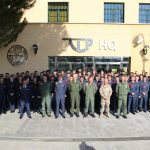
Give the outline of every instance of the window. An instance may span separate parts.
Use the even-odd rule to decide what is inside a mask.
[[[124,4],[122,3],[104,3],[104,22],[107,23],[124,23]]]
[[[150,23],[150,4],[139,4],[139,23]]]
[[[49,2],[48,5],[48,22],[53,22],[57,23],[64,22],[68,22],[68,2]]]

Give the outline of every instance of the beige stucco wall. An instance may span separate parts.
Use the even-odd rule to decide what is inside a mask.
[[[138,23],[139,17],[139,3],[150,3],[150,0],[107,0],[37,0],[36,4],[35,5],[32,9],[26,11],[24,17],[26,17],[30,24],[31,23],[47,23],[48,21],[48,2],[69,2],[69,23],[103,23],[104,21],[104,2],[109,2],[120,3],[118,2],[124,3],[125,7],[125,23],[130,24],[134,24]]]
[[[136,70],[140,73],[143,68],[143,60],[140,52],[143,47],[143,44],[135,46],[136,36],[140,33],[142,33],[145,39],[146,44],[150,45],[150,25],[113,25],[107,24],[109,25],[103,24],[29,24],[21,34],[19,35],[18,40],[7,47],[0,50],[0,73],[4,73],[8,72],[13,73],[19,72],[27,70],[31,71],[36,70],[40,71],[48,69],[48,56],[131,56],[131,72]],[[8,49],[12,46],[17,44],[22,45],[27,49],[29,57],[27,61],[24,64],[17,67],[12,66],[7,60],[7,55]],[[83,53],[79,53],[72,50],[72,49],[67,41],[62,40],[62,38],[89,38],[93,40],[93,45],[89,47],[89,50]],[[99,50],[99,40],[114,40],[116,44],[116,50]],[[150,74],[150,49],[146,57],[147,60],[145,64],[145,68]],[[32,48],[33,43],[39,44],[39,50],[37,55],[34,55]]]

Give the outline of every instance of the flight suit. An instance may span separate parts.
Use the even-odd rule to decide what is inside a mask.
[[[51,94],[51,84],[48,80],[47,82],[43,82],[40,86],[39,88],[41,95],[42,103],[41,101],[42,109],[42,114],[45,115],[46,114],[46,110],[45,106],[46,104],[47,110],[47,114],[50,115],[51,111],[51,97],[50,92]]]
[[[136,102],[137,94],[136,96],[138,89],[138,87],[136,83],[134,82],[129,82],[129,86],[130,90],[128,96],[128,112],[130,112],[131,105],[132,103],[132,107],[131,112],[134,113],[135,113],[136,109]]]
[[[121,83],[123,82],[119,82],[116,86],[116,92],[118,99],[118,108],[117,115],[120,116],[121,112],[121,108],[123,111],[124,116],[126,116],[127,112],[127,96],[129,92],[129,86],[127,82]]]
[[[71,106],[70,111],[71,115],[74,115],[74,111],[75,105],[76,103],[76,114],[80,115],[79,114],[80,108],[80,93],[79,93],[82,88],[82,85],[78,80],[74,81],[74,80],[70,82],[68,88],[70,92],[71,100]]]
[[[136,81],[135,83],[137,87],[137,90],[135,95],[136,97],[136,104],[135,108],[136,106],[135,111],[137,112],[139,106],[138,103],[139,105],[140,95],[140,82],[138,81],[139,82]]]
[[[63,80],[61,81],[56,82],[55,91],[56,106],[56,117],[60,116],[59,115],[59,109],[60,107],[59,108],[61,102],[61,108],[63,117],[65,114],[65,93],[67,88],[66,84]]]
[[[89,84],[91,83],[86,83],[84,86],[84,91],[86,96],[85,97],[85,106],[84,113],[87,114],[88,112],[89,104],[91,106],[91,110],[90,110],[92,115],[93,113],[94,115],[94,110],[95,100],[95,96],[97,89],[97,85],[95,83]]]
[[[144,112],[148,111],[147,110],[147,108],[148,96],[149,86],[148,82],[142,82],[140,86],[140,93],[141,99],[139,105],[139,111],[143,111],[142,110],[144,104]],[[144,91],[145,95],[143,93]]]

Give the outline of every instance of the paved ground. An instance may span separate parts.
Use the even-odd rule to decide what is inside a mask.
[[[122,117],[118,120],[113,116],[110,118],[105,117],[107,116],[92,118],[90,116],[87,118],[83,118],[80,114],[80,118],[70,118],[69,115],[66,115],[66,119],[61,118],[55,119],[53,115],[50,119],[47,117],[43,118],[38,114],[32,114],[33,119],[28,119],[25,114],[24,119],[20,120],[17,111],[14,115],[9,113],[0,116],[0,150],[14,150],[12,149],[19,150],[29,149],[40,150],[49,150],[47,149],[57,150],[104,150],[114,149],[119,150],[129,149],[144,150],[142,149],[149,150],[150,148],[150,113],[139,113],[134,116],[130,114],[127,119],[122,118]]]

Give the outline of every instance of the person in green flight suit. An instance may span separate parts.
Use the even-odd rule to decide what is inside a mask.
[[[127,84],[125,75],[123,75],[121,76],[121,80],[117,85],[115,91],[116,89],[116,93],[118,98],[118,109],[116,118],[119,119],[121,112],[121,108],[123,111],[123,117],[126,118],[127,118],[126,113],[127,115],[127,97],[130,89],[128,83]]]
[[[90,76],[87,83],[85,83],[84,88],[85,96],[86,94],[85,101],[85,106],[84,113],[84,117],[87,117],[88,115],[89,105],[91,109],[90,108],[91,114],[91,115],[94,119],[95,118],[94,111],[95,100],[95,96],[97,89],[97,85],[92,81],[94,80],[93,76]]]
[[[70,81],[68,88],[70,92],[71,100],[70,116],[71,117],[75,116],[74,115],[75,103],[76,105],[76,116],[79,117],[80,105],[80,93],[79,93],[82,88],[82,85],[78,79],[78,74],[74,73],[76,74],[73,74],[73,79],[74,80]]]
[[[42,117],[45,117],[46,113],[47,112],[47,115],[49,118],[51,115],[51,83],[48,81],[46,76],[44,74],[43,78],[43,82],[40,84],[39,88],[41,95],[41,99],[42,99],[41,103],[42,109]],[[47,110],[46,112],[46,107],[47,109]]]

